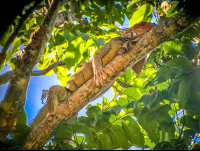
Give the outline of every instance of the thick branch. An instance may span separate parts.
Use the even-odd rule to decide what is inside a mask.
[[[30,78],[33,69],[38,62],[43,53],[44,50],[50,38],[52,32],[55,26],[55,22],[57,15],[57,13],[60,7],[60,1],[58,0],[54,0],[50,8],[41,25],[35,32],[32,36],[30,41],[26,47],[24,48],[25,52],[22,56],[17,59],[14,71],[13,70],[11,81],[10,81],[8,89],[3,101],[1,102],[0,107],[0,134],[1,138],[0,139],[4,140],[7,136],[10,130],[15,127],[17,117],[23,108],[25,104],[26,98],[26,93]]]
[[[130,51],[124,54],[116,56],[105,68],[105,70],[108,74],[108,77],[105,83],[105,87],[97,87],[94,83],[93,78],[89,80],[77,90],[68,98],[61,104],[59,105],[57,110],[55,114],[49,114],[46,118],[40,125],[33,129],[28,138],[24,149],[36,149],[44,145],[51,137],[50,133],[60,122],[68,120],[72,116],[82,109],[85,105],[91,101],[115,81],[118,77],[144,57],[150,52],[163,43],[181,32],[200,19],[200,17],[193,18],[191,15],[181,12],[170,18],[166,18],[160,21],[161,22],[150,31],[146,34],[134,45]]]

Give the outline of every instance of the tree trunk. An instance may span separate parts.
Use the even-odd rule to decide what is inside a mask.
[[[49,40],[52,32],[55,26],[55,22],[60,5],[61,5],[59,0],[54,0],[44,20],[38,29],[33,34],[30,41],[26,47],[24,49],[25,53],[17,58],[14,71],[13,71],[11,80],[9,84],[8,89],[4,98],[0,105],[0,138],[1,140],[5,140],[11,129],[14,129],[16,122],[17,116],[19,115],[23,108],[25,104],[26,100],[26,93],[30,78],[32,72],[35,65],[39,62],[40,58],[42,55],[47,43]]]

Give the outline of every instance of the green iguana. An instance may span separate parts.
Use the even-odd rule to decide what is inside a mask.
[[[155,26],[155,24],[149,23],[143,21],[126,30],[120,37],[113,38],[110,42],[105,44],[100,48],[96,51],[92,60],[88,62],[84,65],[70,78],[65,87],[60,86],[56,85],[51,87],[49,91],[49,95],[47,100],[47,104],[43,107],[39,113],[30,125],[33,129],[34,128],[43,121],[48,113],[54,113],[56,110],[59,104],[61,104],[66,97],[68,97],[75,91],[80,87],[87,81],[94,76],[95,82],[94,80],[94,84],[103,86],[104,81],[107,77],[107,75],[105,71],[104,70],[104,66],[105,66],[115,57],[120,54],[122,54],[130,50],[133,44],[134,45],[140,38],[140,37],[150,30]],[[141,72],[145,63],[145,57],[132,67],[133,71],[137,74]],[[101,95],[107,91],[109,89],[107,89],[99,95]]]

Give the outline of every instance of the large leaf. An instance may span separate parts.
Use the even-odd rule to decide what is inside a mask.
[[[112,140],[113,145],[113,149],[123,148],[124,149],[128,149],[130,147],[130,143],[129,145],[128,140],[126,134],[123,129],[123,128],[118,125],[113,125],[111,126],[110,126],[109,130],[110,130],[109,134]]]
[[[80,32],[81,31],[77,31],[77,33],[81,38],[87,42],[87,41],[90,37],[89,38],[89,34],[85,34]]]
[[[173,54],[182,54],[182,48],[183,44],[181,42],[173,41],[167,41],[169,42],[165,42],[163,45],[163,48],[166,53]]]
[[[86,134],[86,138],[89,139],[93,138],[92,137],[92,134],[89,128],[86,124],[77,122],[78,121],[67,121],[67,122],[59,124],[56,129],[52,131],[52,135],[53,135],[58,138],[65,138],[71,136],[73,134],[78,133],[82,133]]]
[[[127,98],[120,97],[117,101],[116,99],[116,103],[121,106],[126,105],[128,102]]]
[[[157,144],[159,141],[160,137],[160,133],[157,133],[157,125],[156,121],[154,121],[146,123],[146,113],[145,115],[141,115],[138,119],[138,121],[139,123],[146,132],[150,140]]]
[[[95,35],[91,34],[91,36],[94,42],[98,47],[99,48],[101,46],[105,44],[105,40],[103,38],[99,38],[99,40]]]
[[[166,104],[166,105],[160,107],[159,110],[152,112],[148,113],[146,117],[146,122],[150,122],[154,120],[156,120],[164,115],[170,110],[171,110],[171,109],[170,105]]]
[[[59,34],[63,35],[62,36],[70,42],[76,39],[77,37],[72,34],[66,30],[65,30]]]
[[[174,72],[176,73],[176,77],[177,77],[182,74],[186,72],[191,72],[192,70],[192,65],[190,61],[185,57],[180,56],[180,57],[170,60],[166,63],[162,63],[164,64],[171,68],[173,71]]]
[[[178,90],[178,100],[181,108],[184,109],[187,101],[188,101],[188,97],[189,99],[191,85],[193,81],[193,78],[190,76],[184,75],[186,76],[183,76],[180,82]]]
[[[174,124],[174,122],[162,121],[158,127],[158,131],[163,130],[161,131],[166,131],[167,132],[173,136],[174,136],[175,129]]]
[[[184,131],[183,130],[183,135],[182,139],[185,141],[186,145],[189,145],[191,141],[191,140],[193,137],[195,133],[194,132],[192,129],[188,129]]]
[[[176,11],[175,10],[176,6],[178,5],[179,1],[173,1],[173,3],[169,10],[168,11],[166,17],[170,17],[176,14],[178,12]]]
[[[54,46],[56,46],[60,45],[64,43],[65,39],[63,36],[58,33],[57,33],[55,37],[54,36],[55,40]]]
[[[197,48],[193,46],[189,43],[190,44],[183,44],[182,49],[184,53],[185,53],[187,58],[190,60],[194,59],[195,55],[197,55],[199,53],[199,49],[197,49]]]
[[[122,127],[124,130],[127,136],[127,137],[131,143],[135,146],[142,148],[144,148],[144,137],[142,133],[140,132],[140,128],[137,123],[132,117],[128,116],[127,116],[123,118],[122,121]]]
[[[164,82],[171,78],[174,78],[175,76],[175,72],[174,74],[173,70],[166,66],[161,67],[156,73],[157,73],[157,74],[155,78],[151,81],[147,83],[144,87],[144,89],[149,86],[153,86],[160,83]]]
[[[158,91],[156,91],[151,95],[144,95],[142,99],[142,101],[147,108],[150,109],[152,104],[153,104],[157,97]]]
[[[69,71],[71,67],[75,65],[75,63],[77,63],[82,54],[82,49],[84,49],[84,43],[82,43],[82,37],[81,39],[80,37],[76,39],[71,42],[67,48],[67,50],[65,54],[65,62],[67,66],[67,68]]]
[[[137,8],[136,2],[139,2],[141,0],[133,0],[130,2],[131,3],[127,5],[127,9],[134,11],[135,9],[136,8]]]
[[[126,83],[130,83],[131,78],[133,73],[131,69],[128,70],[123,74],[119,77],[124,78],[124,82]]]
[[[138,100],[143,94],[142,92],[142,88],[136,87],[129,87],[131,88],[126,88],[123,92],[123,94],[129,96],[130,98],[134,100]]]
[[[137,11],[135,11],[131,19],[130,20],[130,27],[131,27],[136,24],[142,21],[143,20],[147,20],[150,15],[151,17],[152,12],[153,14],[154,9],[152,5],[148,4],[146,4],[142,5]]]
[[[86,113],[89,117],[94,118],[96,118],[101,110],[98,106],[92,106],[92,107],[88,109]]]
[[[191,128],[196,124],[198,123],[198,120],[195,119],[188,115],[185,115],[181,117],[180,122],[180,123],[185,125],[186,127]]]
[[[79,118],[78,116],[78,121],[79,123],[83,123],[90,127],[91,126],[90,123],[93,122],[94,118],[90,117],[80,116]]]
[[[112,141],[109,135],[105,134],[100,134],[97,138],[97,140],[98,148],[96,149],[101,150],[112,150]]]
[[[21,124],[25,124],[26,126],[27,122],[27,115],[25,109],[23,108],[21,112],[17,118],[17,122],[16,125]]]

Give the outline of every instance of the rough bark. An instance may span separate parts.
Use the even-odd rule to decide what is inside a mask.
[[[30,41],[24,50],[25,53],[19,57],[18,57],[14,71],[13,71],[11,80],[9,84],[8,89],[4,98],[0,105],[0,139],[4,140],[7,136],[8,135],[10,130],[14,128],[16,124],[16,119],[18,115],[19,115],[25,104],[26,98],[26,93],[30,78],[32,71],[35,66],[39,61],[39,60],[42,55],[47,43],[49,40],[52,32],[55,26],[55,22],[60,5],[61,5],[59,0],[54,0],[51,6],[49,11],[41,25],[33,34]]]
[[[89,80],[82,86],[77,90],[68,98],[61,104],[59,105],[57,110],[55,114],[48,114],[45,120],[31,132],[23,149],[36,149],[41,147],[52,137],[51,132],[60,122],[68,120],[69,118],[77,113],[89,102],[103,91],[122,74],[131,67],[139,61],[146,56],[146,54],[150,52],[163,43],[186,29],[200,19],[200,17],[193,17],[188,14],[184,12],[181,12],[170,18],[166,18],[161,20],[158,25],[151,30],[151,31],[146,34],[134,45],[130,51],[124,54],[116,56],[105,68],[106,73],[107,71],[108,77],[105,82],[104,87],[97,87],[94,83],[94,77]]]

